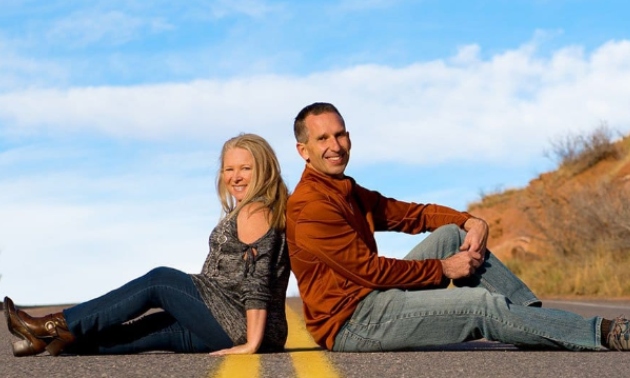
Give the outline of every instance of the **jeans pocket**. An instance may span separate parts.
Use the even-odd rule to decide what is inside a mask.
[[[350,331],[347,328],[342,331],[341,344],[337,349],[336,347],[333,349],[342,352],[383,352],[381,341],[362,337]]]

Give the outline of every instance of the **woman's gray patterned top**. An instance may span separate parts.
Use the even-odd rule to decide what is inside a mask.
[[[236,345],[245,343],[247,339],[246,309],[267,309],[267,318],[264,336],[260,351],[277,351],[283,349],[287,336],[287,324],[285,310],[285,302],[290,270],[286,241],[284,232],[272,229],[254,243],[246,244],[238,239],[236,215],[222,219],[212,232],[209,240],[210,250],[200,274],[191,275],[195,284],[208,307],[216,319]]]

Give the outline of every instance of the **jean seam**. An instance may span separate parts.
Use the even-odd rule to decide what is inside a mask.
[[[342,352],[346,350],[346,345],[348,342],[348,340],[353,340],[356,342],[361,342],[368,343],[372,345],[377,347],[379,351],[383,351],[382,345],[382,341],[377,339],[362,336],[346,328],[342,331],[341,348]]]
[[[483,275],[476,275],[480,280],[480,285],[488,290],[489,292],[497,294],[501,294],[501,290],[497,289],[496,286],[492,285]],[[540,303],[540,299],[538,298],[534,295],[533,298],[523,301],[523,303],[517,303],[524,306],[529,306],[534,303]],[[511,298],[507,298],[511,300],[513,299]]]

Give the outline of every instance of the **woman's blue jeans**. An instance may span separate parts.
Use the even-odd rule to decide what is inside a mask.
[[[483,338],[526,348],[584,350],[603,350],[600,340],[601,317],[587,319],[570,312],[539,307],[540,302],[524,283],[508,270],[495,256],[488,252],[485,262],[471,278],[454,282],[455,288],[440,288],[420,290],[375,290],[361,301],[351,317],[337,334],[333,350],[344,352],[360,352],[417,349],[461,342]],[[418,260],[431,258],[444,259],[458,252],[466,233],[453,224],[436,230],[412,250],[405,258]]]
[[[63,313],[70,330],[77,340],[67,348],[66,352],[80,354],[127,354],[158,350],[185,353],[208,352],[233,346],[233,343],[215,319],[199,294],[189,274],[170,268],[160,267],[102,296],[67,309]],[[163,310],[137,318],[152,308],[159,308]]]

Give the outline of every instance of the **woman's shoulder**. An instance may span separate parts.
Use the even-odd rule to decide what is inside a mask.
[[[269,208],[262,202],[257,201],[246,204],[242,207],[237,215],[237,217],[248,222],[251,222],[255,224],[266,224],[268,227],[270,223],[271,212]]]
[[[247,204],[242,207],[237,215],[237,226],[239,239],[246,243],[253,243],[262,237],[270,231],[271,225],[270,226],[271,212],[262,202],[253,202]]]

